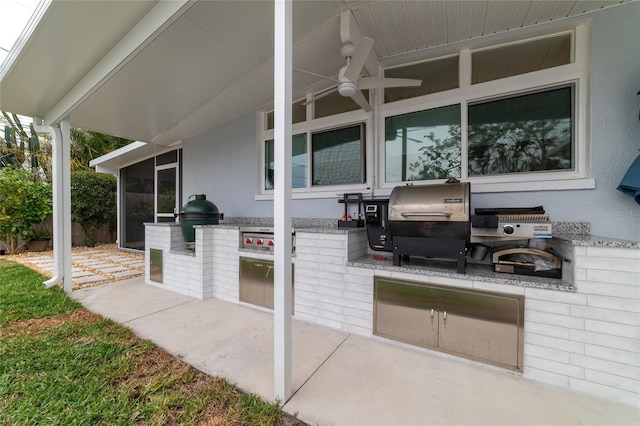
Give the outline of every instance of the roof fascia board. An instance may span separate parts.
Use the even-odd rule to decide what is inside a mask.
[[[135,141],[125,146],[91,160],[88,165],[91,167],[96,166],[120,156],[129,153],[147,145],[145,142]]]
[[[44,116],[45,123],[55,124],[67,116],[80,104],[98,89],[125,65],[195,4],[198,0],[177,0],[173,1],[159,1],[99,62]]]

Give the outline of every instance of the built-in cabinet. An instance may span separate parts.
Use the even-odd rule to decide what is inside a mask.
[[[523,355],[524,298],[521,296],[478,291],[474,290],[444,287],[416,282],[377,277],[374,281],[374,334],[423,347],[431,348],[512,369],[522,371]]]
[[[271,260],[266,260],[251,258],[239,257],[240,264],[239,273],[239,300],[243,302],[271,309],[274,309],[274,262]],[[293,299],[293,284],[292,282],[292,301]],[[292,266],[292,275],[293,273],[293,264]]]

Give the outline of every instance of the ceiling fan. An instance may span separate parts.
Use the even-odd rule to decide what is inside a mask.
[[[361,76],[366,61],[370,53],[374,43],[373,39],[366,37],[362,37],[360,42],[355,46],[352,41],[350,28],[351,22],[351,13],[348,9],[341,13],[340,28],[340,33],[342,44],[341,53],[346,59],[346,65],[341,68],[338,73],[338,86],[317,95],[305,104],[312,102],[337,90],[340,95],[352,98],[360,107],[366,111],[371,111],[371,107],[361,90],[371,89],[397,87],[416,87],[422,85],[422,80],[415,79],[395,78],[384,78]]]

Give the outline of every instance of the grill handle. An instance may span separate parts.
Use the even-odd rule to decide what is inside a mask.
[[[442,212],[404,212],[400,213],[403,217],[424,216],[440,216],[449,217],[452,215],[450,212],[444,211],[440,211]]]

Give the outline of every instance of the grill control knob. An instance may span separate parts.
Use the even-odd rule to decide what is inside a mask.
[[[253,242],[251,238],[247,238],[245,241],[246,244],[251,244]]]
[[[515,228],[511,225],[504,225],[503,230],[504,233],[508,235],[510,235],[514,233],[515,232]]]
[[[268,242],[268,246],[274,246],[274,244],[273,240],[269,240]]]
[[[263,245],[263,241],[262,239],[258,239],[256,242],[257,245]]]

